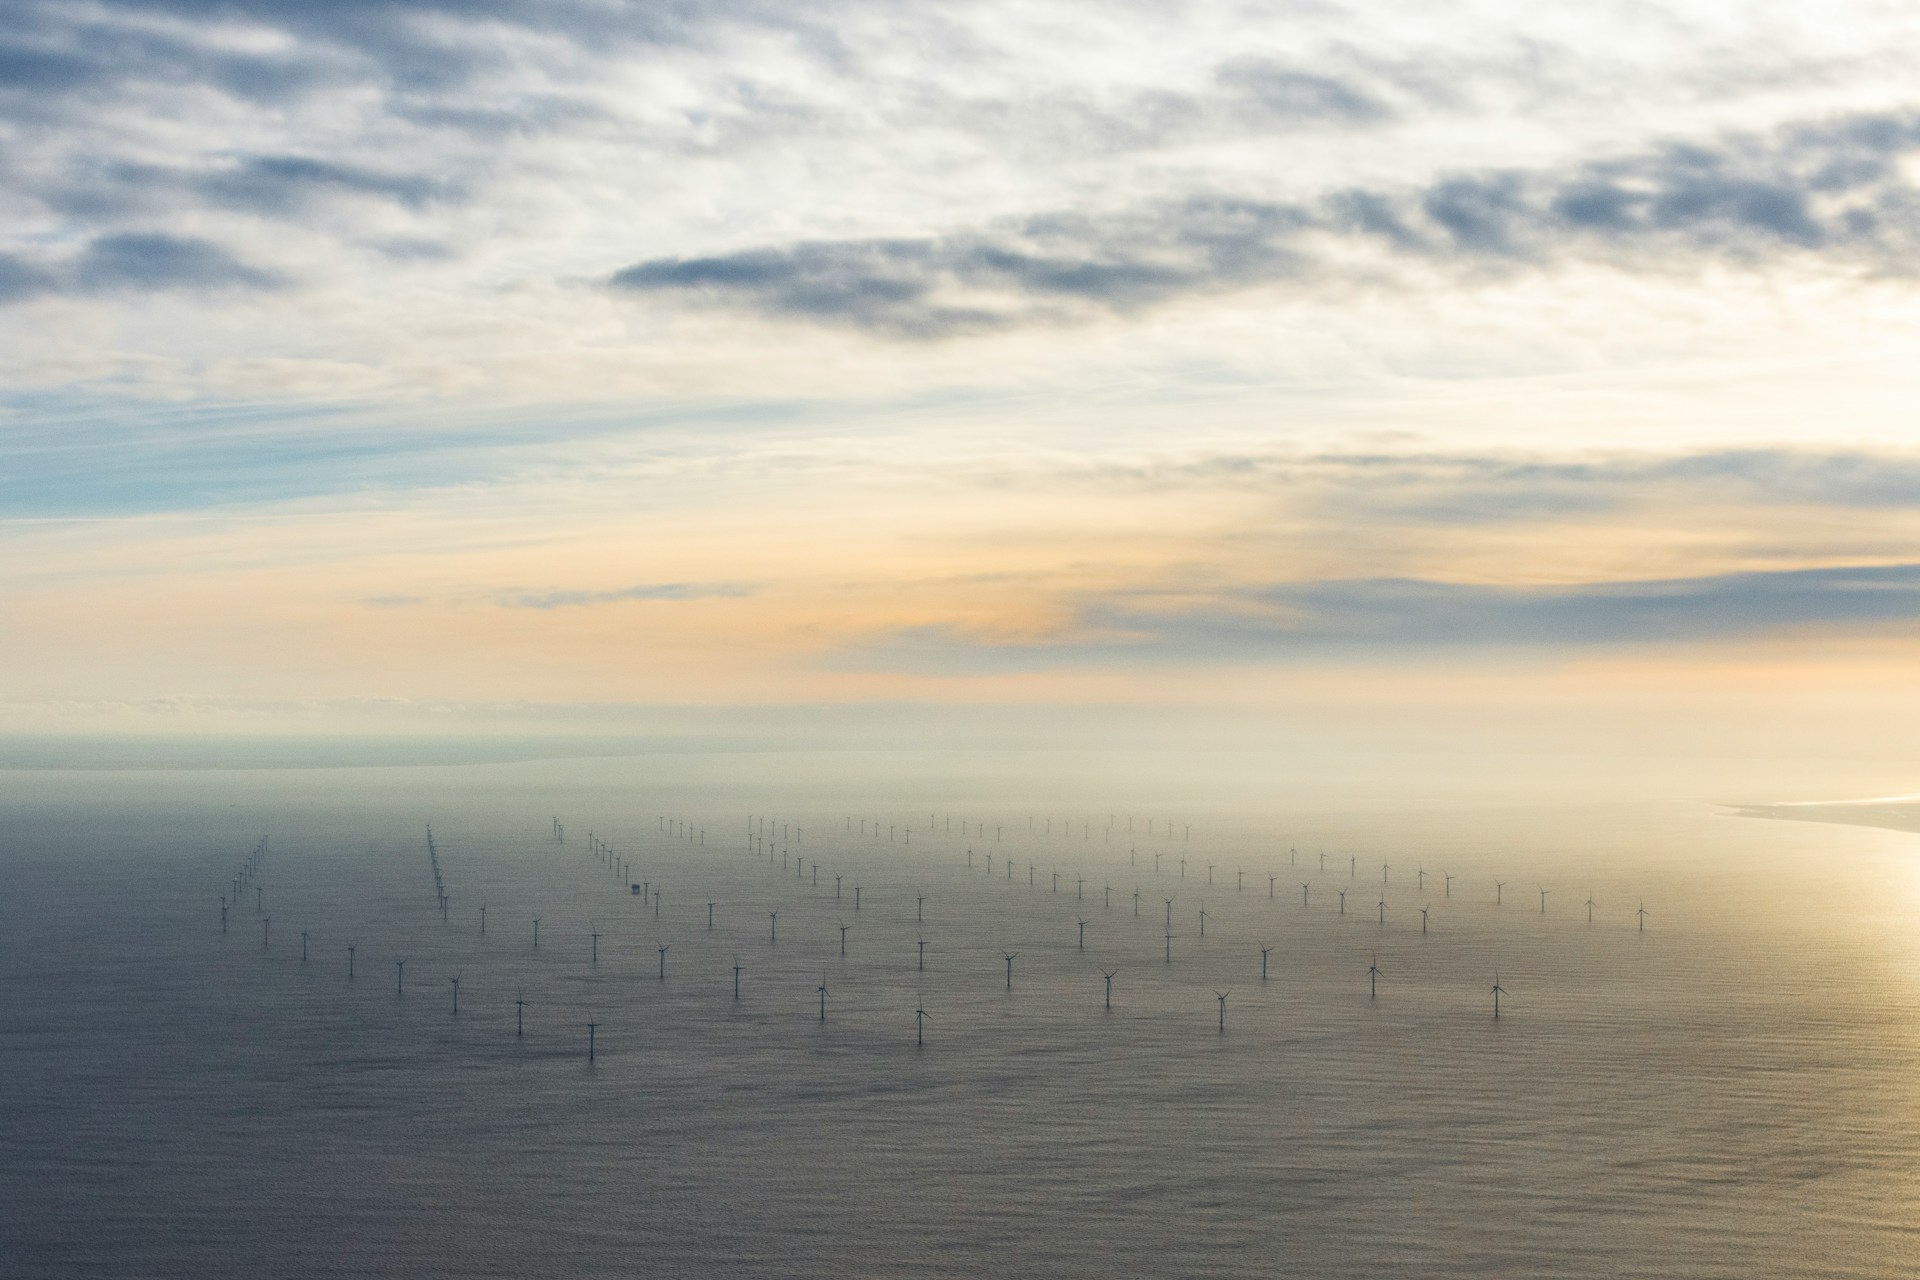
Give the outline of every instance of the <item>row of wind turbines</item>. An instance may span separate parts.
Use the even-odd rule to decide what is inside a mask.
[[[764,854],[770,867],[778,855],[782,871],[793,870],[796,879],[811,888],[819,887],[821,862],[798,859],[778,842],[804,847],[805,829],[797,824],[750,816],[746,844],[749,853]],[[591,830],[585,847],[606,869],[612,882],[623,886],[628,897],[639,897],[654,921],[661,919],[665,888],[650,879],[632,880],[632,861]],[[426,836],[429,867],[433,877],[436,908],[443,924],[450,920],[450,903],[437,843],[429,826]],[[693,821],[659,816],[657,833],[697,848],[706,846],[706,830]],[[845,821],[847,831],[874,841],[880,840],[882,822],[848,815]],[[266,853],[264,838],[234,880],[235,891],[251,881]],[[1165,898],[1163,963],[1173,965],[1173,897]],[[913,1010],[916,1045],[924,1045],[926,1022],[932,1017],[921,997]],[[997,838],[1006,826],[960,819],[963,834],[982,839],[991,827]],[[1380,980],[1384,975],[1375,952],[1366,971],[1370,1000],[1378,998]],[[819,1020],[826,1021],[831,992],[824,972],[816,989]],[[1494,1020],[1502,1017],[1501,1000],[1507,993],[1496,973],[1489,989]],[[1111,1010],[1116,969],[1101,969],[1104,1008]],[[1228,991],[1213,991],[1219,1032],[1225,1034]],[[886,825],[886,841],[908,845],[911,829],[894,822]],[[1012,992],[1017,951],[1002,952],[1005,990]],[[658,980],[665,982],[671,941],[657,944]],[[589,935],[589,965],[598,965],[602,931],[595,927]],[[516,997],[516,1036],[524,1035],[526,1001],[522,990]],[[556,846],[568,844],[565,824],[555,815],[550,830]],[[1075,950],[1085,952],[1087,919],[1075,919]],[[768,944],[778,944],[779,910],[768,912]],[[461,974],[449,977],[452,1011],[459,1012]],[[396,994],[404,994],[406,957],[395,959]],[[718,900],[706,900],[705,929],[715,930]],[[741,998],[740,979],[745,967],[734,957],[732,998]],[[846,957],[849,925],[843,921],[838,924],[839,956]],[[835,901],[844,901],[846,874],[833,875]],[[594,1058],[598,1021],[587,1024],[589,1059]],[[919,937],[915,969],[925,972],[926,938]],[[1267,981],[1270,947],[1260,947],[1260,980]],[[1028,863],[1027,888],[1038,889],[1037,864]],[[1245,870],[1235,869],[1234,894],[1245,892]],[[862,883],[852,886],[854,912],[862,911]],[[1002,883],[1013,884],[1013,863],[1004,856]],[[1302,907],[1310,906],[1313,881],[1302,881]],[[1086,877],[1075,878],[1076,901],[1085,902]],[[1494,881],[1495,905],[1503,905],[1506,881]],[[346,947],[349,979],[355,975],[355,945]],[[540,948],[540,919],[532,918],[532,947]],[[1112,909],[1112,885],[1106,882],[1102,889],[1104,909]],[[1049,871],[1049,892],[1060,893],[1060,873]],[[1452,898],[1454,875],[1443,871],[1445,898]],[[1209,914],[1203,904],[1199,912],[1200,936],[1205,937]],[[1387,907],[1384,891],[1378,906],[1378,923],[1385,926]],[[1383,891],[1391,882],[1392,864],[1381,864]],[[1082,823],[1079,843],[1090,843],[1094,827]],[[969,845],[964,854],[967,869],[975,869],[975,850]],[[916,924],[924,923],[924,894],[916,902]],[[1178,880],[1185,881],[1190,859],[1179,858]],[[1141,891],[1133,890],[1133,917],[1140,917]],[[480,934],[487,933],[486,904],[479,907]],[[1155,874],[1165,876],[1161,866],[1165,852],[1153,854]],[[1421,867],[1414,872],[1416,887],[1423,889],[1427,873]],[[1138,849],[1129,847],[1129,867],[1139,869]],[[1206,865],[1207,885],[1213,886],[1218,864]],[[1549,890],[1540,885],[1540,912],[1545,914]],[[1278,875],[1268,876],[1269,899],[1275,898]],[[1640,930],[1644,931],[1648,912],[1642,904],[1637,913]],[[263,946],[270,945],[269,918],[263,919]],[[1350,858],[1349,879],[1357,878],[1357,855]],[[1428,907],[1421,907],[1423,936],[1428,932]],[[1072,825],[1062,822],[1061,839],[1072,839]],[[1049,818],[1036,834],[1043,837],[1053,834]],[[1191,840],[1191,824],[1182,825],[1181,843]],[[992,854],[987,852],[985,874],[992,882]],[[1590,924],[1596,904],[1590,893],[1586,903]],[[223,895],[221,906],[222,929],[226,927],[227,901]],[[1159,826],[1171,836],[1174,823],[1159,819]],[[1345,915],[1346,889],[1340,889],[1340,915]],[[302,932],[302,962],[307,959],[307,933]],[[1298,851],[1289,850],[1289,866],[1298,866]],[[1101,835],[1109,838],[1118,828],[1111,821]],[[929,832],[937,831],[935,815],[929,815]],[[1325,869],[1327,854],[1319,853],[1321,870]]]

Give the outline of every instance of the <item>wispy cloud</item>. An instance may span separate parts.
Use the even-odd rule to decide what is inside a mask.
[[[637,601],[661,601],[709,598],[739,598],[752,594],[752,588],[741,584],[672,582],[637,584],[620,588],[601,590],[554,590],[538,591],[514,588],[497,593],[495,601],[508,608],[546,610]]]

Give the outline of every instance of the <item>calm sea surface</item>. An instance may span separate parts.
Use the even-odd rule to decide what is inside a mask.
[[[9,1277],[506,1276],[1913,1276],[1920,1261],[1920,835],[1728,816],[1705,804],[1411,806],[1381,800],[1127,814],[1106,800],[1033,808],[1038,783],[862,786],[856,758],[799,782],[777,757],[355,770],[0,774],[0,1271]],[[219,898],[262,835],[271,851],[221,928]],[[590,830],[631,867],[624,876],[589,847]],[[451,905],[436,905],[428,823]]]

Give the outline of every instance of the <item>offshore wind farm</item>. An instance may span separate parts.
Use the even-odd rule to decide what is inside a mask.
[[[1896,832],[1753,820],[1705,805],[1234,810],[1144,817],[1063,802],[1029,835],[1018,791],[952,808],[778,789],[751,811],[724,764],[673,762],[685,786],[660,786],[660,761],[606,760],[357,775],[175,775],[156,819],[153,779],[75,775],[8,791],[8,870],[6,982],[21,999],[0,1048],[0,1090],[21,1156],[0,1173],[12,1274],[55,1276],[135,1250],[161,1274],[213,1272],[227,1259],[318,1276],[433,1265],[481,1275],[643,1263],[648,1274],[844,1275],[885,1257],[890,1273],[1084,1275],[1087,1240],[1117,1272],[1721,1276],[1741,1267],[1866,1276],[1908,1247],[1897,1171],[1920,1149],[1920,1122],[1900,1110],[1920,1048],[1879,1032],[1916,1011],[1895,980],[1902,927],[1868,890],[1902,856]],[[1394,909],[1340,913],[1336,894],[1269,896],[1265,880],[1326,851],[1328,890],[1352,886]],[[1808,890],[1794,911],[1724,883],[1735,865]],[[1496,880],[1578,885],[1579,909],[1495,897]],[[1401,859],[1453,875],[1453,897],[1427,900],[1418,881],[1365,871]],[[1816,1224],[1847,1223],[1845,1247],[1810,1247]],[[112,1234],[87,1231],[102,1197],[122,1207]],[[1053,875],[1121,890],[1083,903]],[[248,1211],[237,1227],[226,1203],[244,1166]],[[983,852],[1043,874],[988,873]],[[292,931],[259,934],[269,909]]]

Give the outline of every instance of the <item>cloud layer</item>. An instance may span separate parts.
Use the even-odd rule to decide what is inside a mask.
[[[1915,618],[1920,466],[1911,452],[1920,184],[1919,44],[1898,11],[1427,3],[1117,6],[1070,0],[656,2],[25,0],[0,38],[0,588],[14,689],[89,700],[240,697],[745,700],[917,695],[947,680],[1054,698],[1114,677],[1358,663],[1455,669],[1490,655],[1680,652],[1704,672],[1743,644],[1905,643]]]
[[[1440,270],[1458,279],[1548,270],[1578,259],[1636,271],[1689,272],[1710,261],[1761,270],[1782,258],[1823,257],[1842,267],[1906,276],[1920,235],[1920,191],[1907,178],[1903,163],[1920,151],[1920,116],[1875,114],[1782,128],[1773,135],[1666,144],[1642,154],[1591,161],[1561,171],[1487,170],[1449,174],[1421,187],[1340,189],[1297,204],[1233,197],[1192,197],[1101,217],[1061,211],[937,237],[811,241],[698,258],[651,259],[624,268],[609,279],[616,291],[688,293],[786,318],[844,324],[897,337],[925,338],[1071,318],[1090,310],[1122,313],[1185,297],[1284,284],[1363,280],[1404,265]]]

